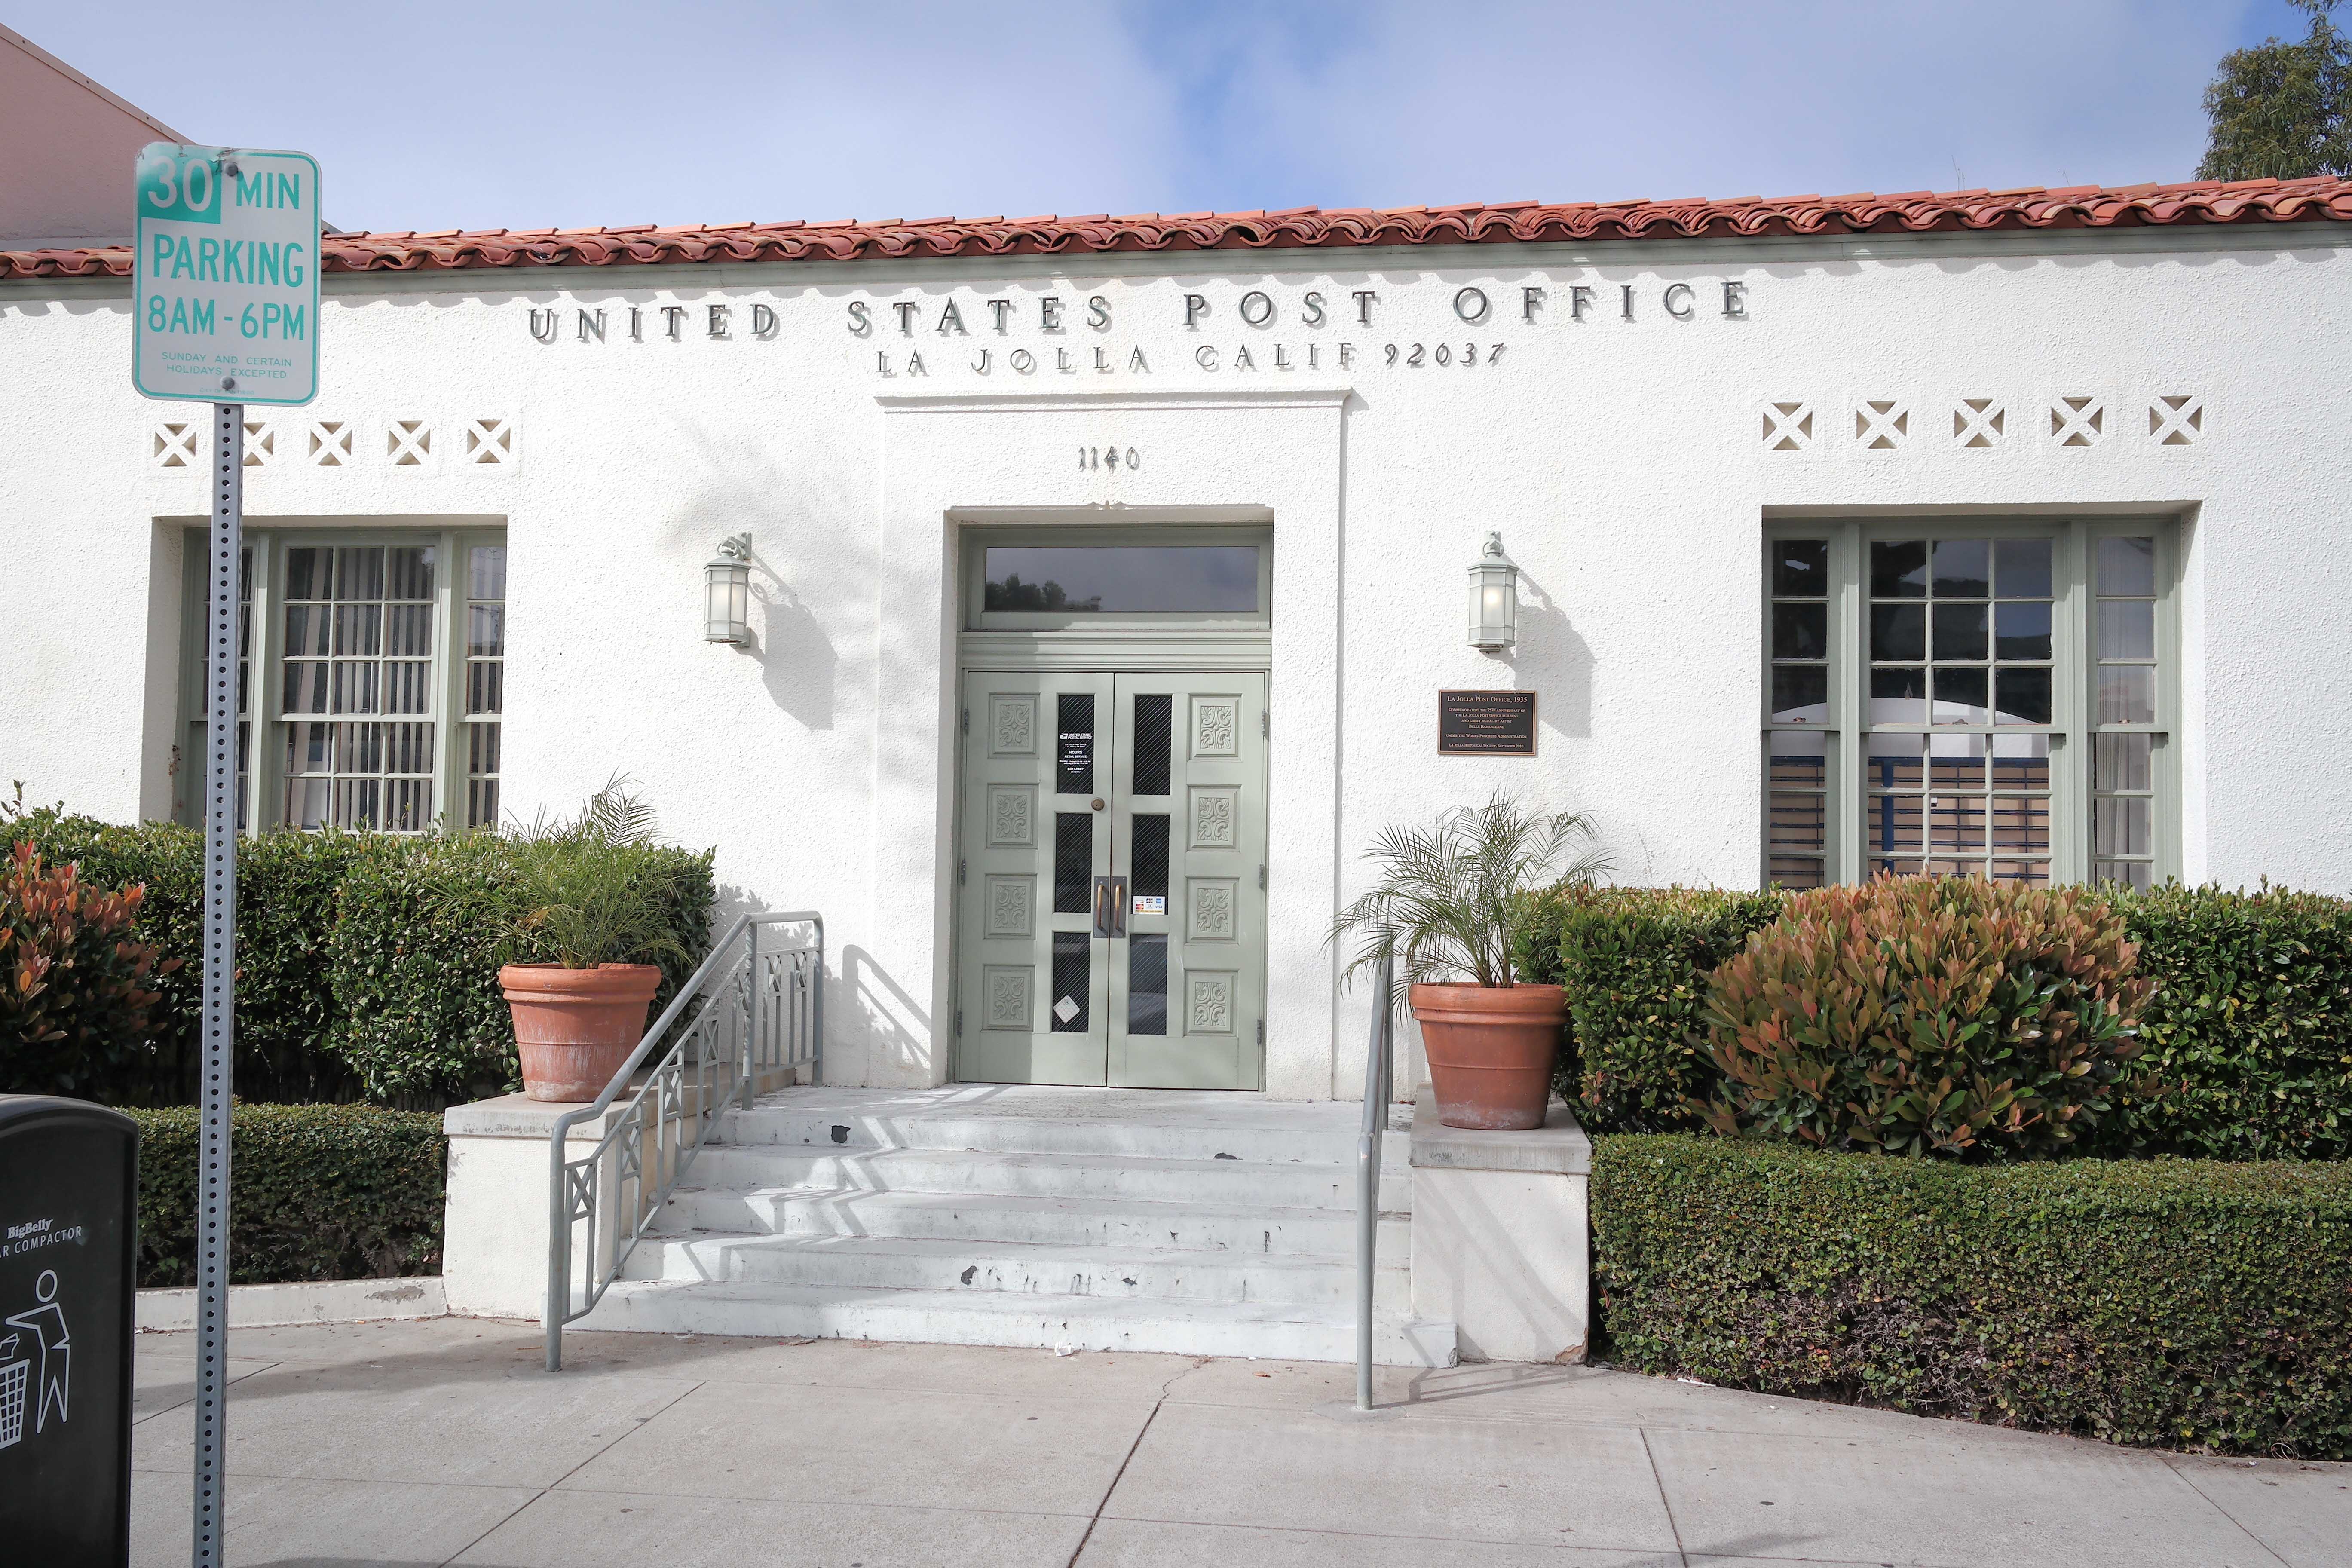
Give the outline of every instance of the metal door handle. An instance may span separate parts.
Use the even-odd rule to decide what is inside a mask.
[[[1116,876],[1095,878],[1094,935],[1108,938],[1127,935],[1128,878]]]

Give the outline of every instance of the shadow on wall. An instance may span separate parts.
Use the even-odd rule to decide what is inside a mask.
[[[783,498],[799,493],[785,473],[772,461],[715,439],[709,431],[679,426],[676,437],[697,450],[709,481],[673,509],[666,531],[675,544],[709,552],[723,538],[749,531],[751,537],[751,643],[734,651],[759,663],[769,699],[782,710],[813,731],[833,728],[836,703],[835,686],[840,659],[811,607],[760,548],[762,538],[789,539],[795,531]]]
[[[854,945],[841,948],[841,975],[847,1005],[828,1009],[828,1082],[858,1082],[885,1087],[929,1087],[934,1079],[929,1042],[936,1038],[928,1013],[861,948]]]
[[[775,706],[811,730],[830,730],[834,724],[835,672],[839,658],[811,610],[758,552],[755,535],[752,555],[751,599],[765,613],[754,615],[751,647],[741,651],[761,663],[763,684]]]
[[[1538,723],[1568,738],[1591,738],[1594,655],[1554,597],[1523,569],[1520,574],[1517,646],[1509,660],[1525,683],[1538,686],[1543,693],[1538,707]]]

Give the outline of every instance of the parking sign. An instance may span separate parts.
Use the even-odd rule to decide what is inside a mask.
[[[306,153],[154,142],[142,149],[136,166],[135,386],[150,397],[223,403],[299,405],[314,399],[317,384],[320,286],[320,171],[315,160]]]

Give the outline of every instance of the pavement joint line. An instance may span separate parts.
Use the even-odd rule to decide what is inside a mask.
[[[2227,1519],[2263,1552],[2283,1568],[2292,1568],[2283,1553],[2272,1546],[2221,1503],[2204,1491],[2174,1460],[2172,1455],[2158,1456],[2166,1469],[2195,1496]]]
[[[1654,1546],[1584,1542],[1538,1542],[1521,1538],[1432,1534],[1404,1531],[1381,1531],[1286,1525],[1259,1521],[1192,1519],[1124,1513],[1105,1515],[1115,1523],[1160,1524],[1205,1529],[1231,1530],[1367,1541],[1428,1542],[1433,1543],[1522,1547],[1563,1552],[1602,1552],[1619,1554],[1662,1551]],[[1816,1560],[1757,1558],[1747,1553],[1738,1557],[1738,1561],[1814,1561],[1839,1566],[1864,1560]],[[1941,1565],[1908,1564],[1905,1568],[1945,1568]],[[1873,1560],[1866,1568],[1885,1568],[1885,1563]],[[1964,1563],[1951,1568],[1971,1568]]]
[[[1667,1494],[1651,1445],[1648,1428],[1638,1428],[1645,1458],[1649,1465],[1661,1505],[1665,1514],[1674,1541],[1677,1558],[1688,1568],[1690,1557],[1682,1538],[1670,1498]]]
[[[1170,1391],[1176,1383],[1200,1370],[1206,1363],[1205,1358],[1196,1358],[1191,1365],[1172,1373],[1161,1384],[1160,1393],[1094,1510],[1065,1567],[1076,1568],[1091,1539],[1092,1533],[1160,1411],[1167,1402]]]
[[[688,1384],[669,1401],[626,1429],[616,1433],[612,1438],[553,1480],[537,1489],[529,1496],[501,1515],[499,1520],[442,1561],[441,1568],[446,1568],[525,1510],[546,1496],[580,1469],[595,1459],[706,1384],[698,1380]]]

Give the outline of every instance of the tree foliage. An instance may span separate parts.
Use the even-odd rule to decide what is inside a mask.
[[[2260,46],[2225,55],[2203,100],[2210,125],[2209,146],[2197,175],[2206,180],[2296,179],[2327,174],[2352,175],[2352,39],[2329,20],[2337,0],[2291,0],[2312,16],[2311,28],[2304,40],[2289,42],[2272,37]]]

